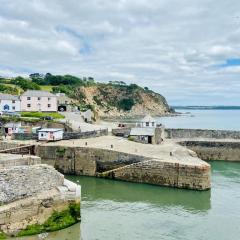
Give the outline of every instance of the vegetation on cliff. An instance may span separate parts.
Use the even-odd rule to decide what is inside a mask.
[[[60,92],[65,94],[77,101],[77,105],[81,110],[85,110],[89,108],[95,111],[100,117],[108,116],[120,116],[143,115],[147,113],[155,115],[163,115],[172,112],[163,96],[150,90],[146,87],[144,88],[134,84],[127,85],[127,84],[121,81],[111,81],[108,83],[101,83],[97,82],[91,77],[85,77],[81,78],[70,75],[53,75],[49,73],[42,75],[38,73],[30,74],[30,79],[26,79],[19,77],[12,79],[0,79],[0,83],[11,86],[13,88],[14,85],[22,90],[33,89],[49,89],[51,92],[56,93]],[[9,91],[13,91],[13,89],[9,89]]]

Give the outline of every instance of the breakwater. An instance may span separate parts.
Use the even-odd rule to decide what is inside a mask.
[[[210,161],[210,160],[231,161],[235,161],[240,162],[240,141],[231,141],[217,140],[213,141],[207,140],[198,141],[198,140],[193,141],[189,140],[184,140],[186,141],[180,141],[179,143],[184,146],[194,151],[198,156],[200,158],[204,160]]]
[[[80,140],[72,142],[64,141],[56,143],[45,144],[37,146],[36,154],[41,157],[43,162],[52,165],[58,170],[64,173],[79,175],[95,176],[134,182],[146,183],[165,186],[201,190],[209,189],[211,185],[210,180],[210,166],[194,155],[194,153],[181,146],[174,143],[169,143],[169,145],[145,145],[128,141],[124,139],[107,136],[94,139],[88,139],[86,147],[84,140]],[[109,143],[109,147],[104,144]],[[170,153],[172,150],[172,156]]]
[[[217,139],[240,139],[240,131],[219,130],[197,129],[176,129],[166,128],[165,131],[165,138],[174,139],[183,139],[183,138],[187,139],[198,138]]]
[[[172,139],[183,146],[184,146],[193,151],[203,160],[215,160],[236,161],[240,161],[240,131],[216,130],[191,129],[165,129],[165,135],[166,139]]]

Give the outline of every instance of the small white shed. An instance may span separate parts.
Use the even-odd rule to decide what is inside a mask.
[[[41,141],[53,141],[62,140],[63,138],[63,129],[53,128],[44,128],[46,129],[42,129],[38,131],[38,140]]]

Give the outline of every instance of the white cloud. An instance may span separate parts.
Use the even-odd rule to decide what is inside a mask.
[[[238,82],[239,66],[231,66],[223,68],[217,67],[225,63],[227,59],[240,57],[240,22],[236,21],[240,4],[235,0],[220,0],[216,2],[209,0],[171,0],[153,1],[143,0],[91,0],[85,1],[71,0],[67,1],[59,0],[35,0],[31,1],[23,0],[2,0],[0,12],[0,75],[23,74],[34,72],[50,72],[58,74],[69,74],[93,76],[99,81],[122,80],[129,83],[135,82],[143,86],[147,86],[165,95],[171,104],[186,103],[206,104],[215,102],[221,104],[240,104]]]

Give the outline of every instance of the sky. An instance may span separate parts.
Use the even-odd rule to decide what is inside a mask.
[[[59,74],[70,74],[78,76],[92,76],[98,81],[123,81],[127,83],[136,83],[142,86],[146,86],[162,94],[171,105],[240,105],[240,0],[234,0],[108,0],[89,0],[85,1],[73,0],[0,0],[0,76],[27,76],[33,72]]]

